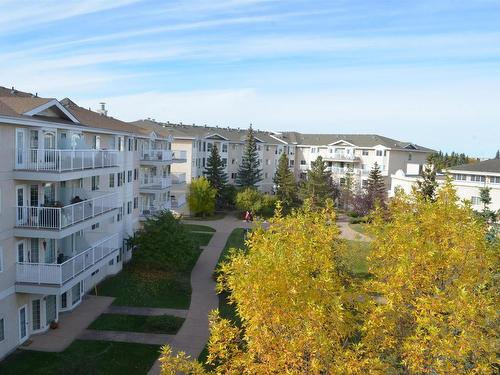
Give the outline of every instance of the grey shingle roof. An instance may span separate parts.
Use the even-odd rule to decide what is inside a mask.
[[[481,172],[500,173],[500,159],[490,159],[483,161],[469,164],[465,164],[449,168],[450,171],[460,171]]]
[[[359,147],[372,147],[380,145],[390,148],[394,148],[401,149],[414,147],[418,151],[425,151],[432,152],[434,150],[408,142],[404,142],[374,134],[304,134],[296,132],[284,132],[277,136],[288,142],[306,145],[311,145],[315,146],[326,145],[343,140]]]

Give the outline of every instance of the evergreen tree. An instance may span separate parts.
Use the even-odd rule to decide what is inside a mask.
[[[259,167],[259,161],[256,142],[251,124],[247,133],[245,149],[242,160],[242,163],[239,168],[237,175],[236,182],[238,186],[245,187],[255,187],[257,183],[262,180],[262,171]]]
[[[434,169],[430,166],[426,166],[422,172],[422,179],[417,181],[417,189],[422,196],[426,199],[432,202],[435,200],[435,193],[438,186],[436,179],[436,173]]]
[[[383,205],[385,201],[386,197],[386,189],[385,184],[379,166],[376,162],[369,174],[368,181],[367,192],[371,207],[375,207],[376,202]]]
[[[355,179],[353,170],[350,166],[345,174],[344,181],[341,187],[341,191],[342,205],[345,210],[349,209],[351,205],[354,192],[355,188]]]
[[[326,163],[319,155],[316,160],[311,162],[311,168],[307,174],[307,178],[301,189],[301,196],[303,200],[307,199],[311,199],[313,207],[323,207],[326,199],[330,197],[331,190],[330,177],[329,173],[326,169]]]
[[[284,151],[280,156],[277,170],[275,175],[273,181],[276,186],[276,195],[286,209],[294,205],[297,201],[297,186],[293,172],[289,168],[289,160]]]
[[[224,170],[225,168],[217,148],[215,145],[213,145],[210,156],[207,160],[206,169],[205,167],[204,174],[205,176],[210,183],[212,187],[216,189],[217,193],[217,200],[220,200],[221,195],[222,191],[227,183],[227,175]]]
[[[500,150],[497,150],[495,157],[495,159],[500,159]]]

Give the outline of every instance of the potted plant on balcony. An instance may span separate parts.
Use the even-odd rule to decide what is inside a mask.
[[[50,322],[50,329],[57,329],[58,327],[58,322],[54,320]]]

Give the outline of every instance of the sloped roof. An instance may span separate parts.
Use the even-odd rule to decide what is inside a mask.
[[[75,116],[82,125],[88,125],[86,126],[102,129],[113,130],[117,131],[133,133],[144,135],[148,135],[147,131],[139,127],[136,127],[128,123],[93,111],[79,106],[68,98],[64,98],[61,102],[67,110]]]
[[[30,93],[17,90],[14,88],[9,88],[1,86],[0,87],[0,97],[9,96],[28,97],[32,97],[37,96]]]
[[[23,114],[33,109],[41,106],[53,100],[53,99],[49,98],[31,97],[19,97],[13,96],[11,97],[1,97],[0,99],[3,103],[7,105],[12,109],[18,114]]]
[[[449,168],[450,171],[460,171],[481,172],[500,173],[500,159],[491,159],[475,163],[465,164]]]
[[[415,150],[422,151],[434,151],[430,149],[408,142],[404,142],[374,134],[306,134],[295,132],[284,132],[276,134],[276,136],[285,141],[291,143],[306,145],[321,146],[325,146],[342,140],[351,143],[358,147],[373,147],[379,145],[389,148],[394,148],[403,149],[412,146]]]

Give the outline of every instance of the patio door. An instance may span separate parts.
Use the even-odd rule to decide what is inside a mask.
[[[51,322],[56,321],[57,317],[57,309],[56,305],[57,303],[56,296],[54,295],[48,295],[46,298],[46,326],[50,325]]]
[[[39,299],[34,299],[36,300],[32,300],[32,329],[33,331],[37,331],[41,329],[41,300]]]
[[[28,327],[27,314],[27,305],[23,305],[19,310],[19,343],[22,344],[28,337],[28,332],[27,325]]]
[[[28,262],[28,255],[26,246],[26,242],[23,240],[18,242],[17,242],[16,246],[17,250],[17,262],[21,263]]]
[[[25,185],[17,185],[16,188],[16,224],[19,225],[26,224],[27,222],[29,212],[27,208],[24,207],[28,205],[27,198],[27,190]]]
[[[15,148],[16,146],[16,168],[24,168],[26,165],[26,157],[25,153],[26,147],[25,130],[23,129],[17,128],[16,131]]]

